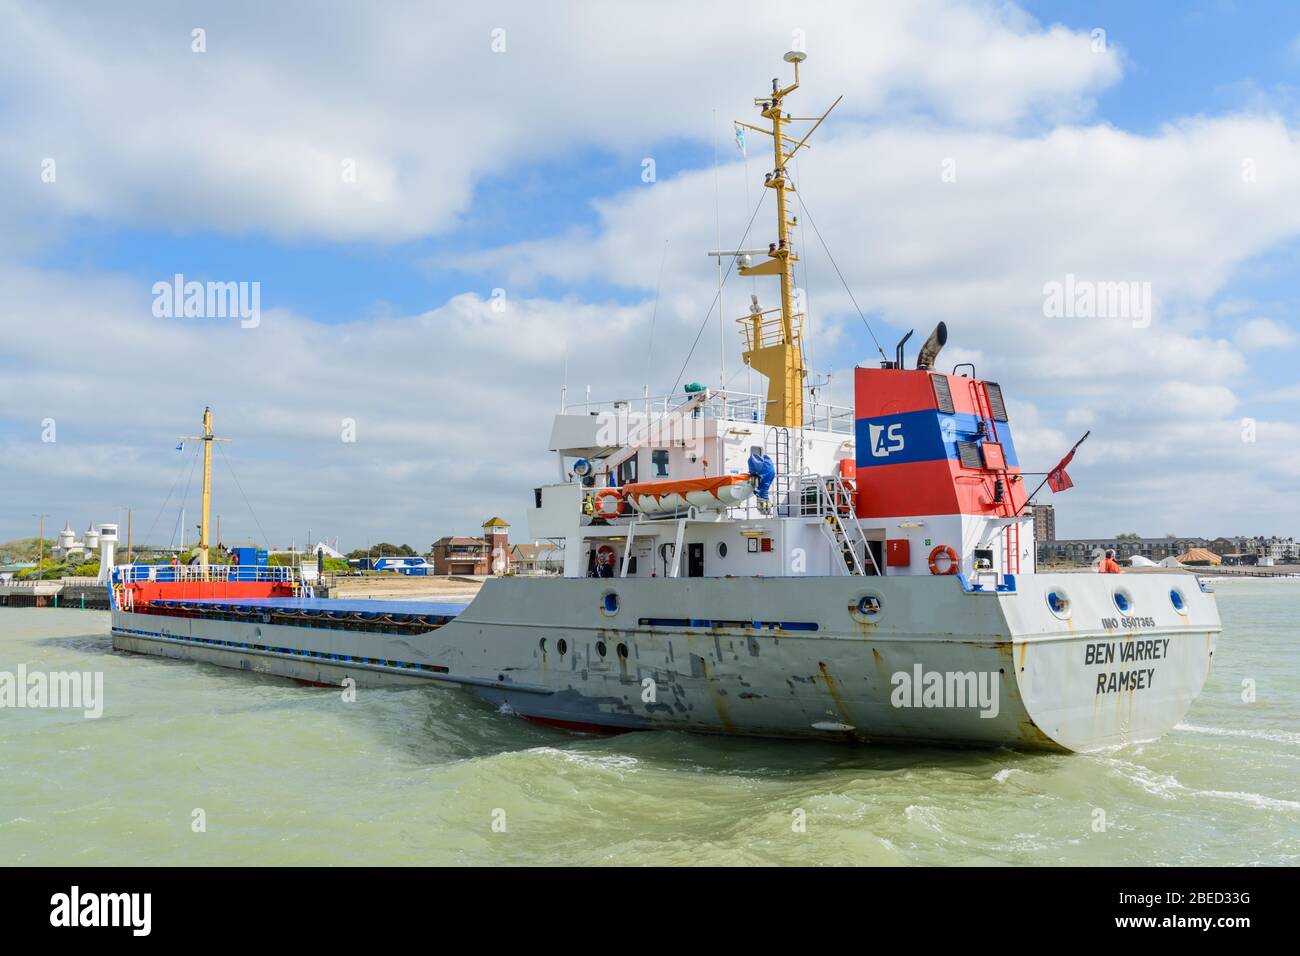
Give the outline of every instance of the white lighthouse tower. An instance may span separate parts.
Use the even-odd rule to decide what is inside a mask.
[[[97,538],[100,551],[100,567],[98,579],[98,583],[105,584],[110,582],[115,558],[115,547],[118,540],[118,526],[114,524],[100,524]]]
[[[69,522],[65,522],[65,528],[59,533],[57,543],[54,550],[54,558],[61,559],[65,557],[76,547],[77,543],[75,537],[75,533],[72,529]]]

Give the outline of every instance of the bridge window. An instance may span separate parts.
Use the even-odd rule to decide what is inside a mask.
[[[619,486],[637,482],[638,478],[638,456],[634,456],[619,464],[617,470],[617,480]]]
[[[655,449],[651,451],[651,460],[655,470],[655,477],[660,478],[665,478],[669,476],[668,470],[669,456],[669,452],[665,449]]]

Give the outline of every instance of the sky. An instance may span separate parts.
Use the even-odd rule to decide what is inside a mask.
[[[584,3],[43,3],[0,0],[0,513],[0,541],[61,528],[131,518],[136,542],[169,543],[197,518],[194,435],[209,405],[221,436],[213,489],[224,542],[272,545],[336,538],[345,551],[386,540],[420,548],[501,514],[524,540],[530,490],[556,475],[546,440],[566,384],[570,400],[634,398],[692,380],[758,392],[762,379],[742,366],[735,322],[754,291],[774,303],[775,288],[735,277],[724,289],[725,322],[709,312],[718,277],[706,251],[742,240],[771,161],[752,133],[742,155],[731,121],[757,121],[753,100],[790,75],[783,52],[803,48],[802,86],[786,105],[813,117],[844,96],[795,166],[804,230],[798,279],[808,303],[808,358],[832,399],[850,405],[852,372],[914,328],[914,345],[940,320],[950,331],[940,366],[969,361],[1006,394],[1022,467],[1044,472],[1087,430],[1071,471],[1076,487],[1056,496],[1058,536],[1300,534],[1300,319],[1300,6],[1286,2],[1096,3]],[[256,319],[170,311],[158,290],[174,278],[257,289]],[[1051,289],[1117,288],[1134,291],[1124,306],[1053,309]],[[765,245],[775,228],[769,201],[745,242]]]

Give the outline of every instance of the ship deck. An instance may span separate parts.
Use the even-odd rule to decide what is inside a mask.
[[[320,627],[383,632],[415,632],[440,627],[461,614],[469,605],[460,603],[389,600],[275,597],[250,598],[202,598],[156,599],[134,609],[138,612],[165,616],[213,618],[232,621],[290,626]]]
[[[280,611],[299,611],[307,613],[338,613],[382,616],[387,615],[456,617],[467,608],[469,604],[410,600],[378,600],[370,599],[269,597],[265,598],[212,598],[153,601],[154,605],[168,606],[197,605],[243,609],[260,609]]]

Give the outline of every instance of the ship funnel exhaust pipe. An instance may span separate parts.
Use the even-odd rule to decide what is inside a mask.
[[[941,321],[920,349],[917,360],[917,370],[928,370],[932,368],[939,352],[947,342],[947,332],[945,323]]]
[[[909,330],[900,340],[896,346],[895,359],[892,365],[888,363],[883,363],[886,368],[902,369],[905,367],[904,360],[904,349],[906,342],[910,339],[913,334],[913,330]]]

